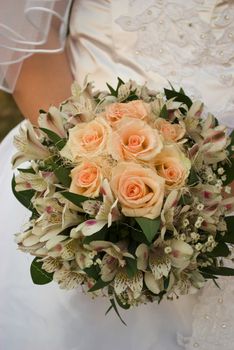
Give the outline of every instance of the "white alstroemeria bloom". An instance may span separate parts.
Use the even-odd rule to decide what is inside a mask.
[[[103,194],[103,202],[100,207],[97,214],[94,219],[88,220],[82,223],[78,226],[78,230],[80,230],[84,236],[89,236],[101,230],[106,224],[110,227],[113,221],[117,221],[122,217],[117,206],[119,200],[115,200],[110,187],[108,180],[104,179],[101,189],[101,193]],[[86,205],[86,210],[92,210],[93,206],[96,202],[89,201],[90,207]]]
[[[168,195],[162,210],[161,213],[161,221],[162,225],[161,230],[161,237],[163,241],[163,239],[167,229],[171,231],[176,235],[177,235],[177,231],[173,223],[174,219],[175,211],[176,206],[180,197],[180,192],[176,190],[174,190],[168,193],[170,194]]]
[[[47,256],[41,259],[42,263],[42,270],[43,268],[46,272],[51,273],[55,272],[56,270],[60,269],[61,265],[61,260],[59,258],[55,258],[50,256]]]
[[[17,175],[15,179],[16,183],[16,188],[15,186],[16,191],[22,191],[31,189],[35,190],[39,192],[43,192],[50,189],[48,188],[53,184],[55,180],[55,175],[51,172],[46,172],[40,171],[37,173],[28,173],[20,171],[19,170],[19,175]]]
[[[86,279],[86,277],[85,272],[84,272],[77,267],[75,268],[71,268],[70,264],[68,262],[64,262],[62,267],[58,270],[55,271],[53,276],[53,280],[58,283],[61,289],[66,289],[68,290],[76,288],[80,285],[83,284]]]
[[[71,121],[73,121],[73,116],[75,116],[79,115],[79,117],[80,121],[85,122],[91,121],[95,117],[94,112],[96,105],[96,103],[93,97],[92,92],[92,83],[88,82],[87,78],[85,80],[82,88],[77,82],[72,83],[71,90],[72,95],[69,99],[62,104],[61,109],[62,107],[62,112],[66,113],[67,115],[71,117]]]
[[[66,114],[62,112],[54,106],[51,106],[48,111],[47,113],[40,113],[38,120],[38,123],[41,128],[44,128],[52,131],[58,135],[63,138],[65,138],[67,134],[64,125],[68,118],[67,114]]]
[[[171,261],[169,255],[164,253],[164,248],[159,246],[155,246],[149,247],[143,243],[138,246],[136,251],[137,261],[137,265],[138,269],[144,271],[144,280],[147,288],[155,294],[159,294],[164,288],[163,277],[168,277],[170,272],[170,281],[168,287],[168,291],[173,283],[172,277],[170,271],[171,271]],[[148,266],[151,269],[148,272]]]
[[[73,228],[71,231],[70,235],[71,239],[61,243],[60,256],[61,256],[63,260],[71,260],[75,259],[78,266],[82,270],[89,267],[93,264],[93,259],[97,253],[86,248],[84,246],[82,242],[84,237],[79,230],[77,232],[77,228]]]
[[[123,293],[124,295],[124,299],[131,303],[133,301],[139,298],[141,295],[142,290],[143,286],[143,273],[139,270],[133,277],[129,277],[125,271],[126,270],[122,269],[117,274],[114,280],[114,290],[117,296],[123,297]]]
[[[25,126],[21,126],[19,131],[19,135],[15,136],[14,139],[14,144],[18,151],[13,157],[12,159],[12,163],[13,167],[16,167],[22,163],[28,161],[28,160],[45,159],[49,157],[51,155],[48,149],[44,146],[41,143],[38,136],[34,130],[33,126],[32,125],[28,120],[24,125]]]
[[[204,104],[200,101],[198,100],[194,102],[193,103],[189,110],[187,114],[187,117],[190,117],[199,119],[199,117],[200,117],[203,110]]]
[[[171,269],[171,262],[169,256],[164,251],[164,247],[157,245],[149,247],[145,244],[143,243],[138,246],[138,247],[136,251],[138,269],[140,269],[146,272],[148,265],[151,271],[151,272],[156,280],[160,280],[163,276],[168,277],[169,273]]]
[[[174,239],[170,242],[169,246],[170,246],[172,250],[170,254],[171,265],[181,270],[185,269],[190,263],[192,257],[194,252],[192,247],[187,243],[181,240]]]
[[[191,246],[186,243],[182,241],[176,240],[172,240],[167,242],[167,246],[171,248],[171,252],[167,254],[165,253],[164,246],[160,246],[156,241],[152,247],[150,247],[143,243],[139,245],[136,251],[137,261],[137,268],[145,272],[144,277],[145,282],[147,286],[153,293],[157,294],[164,289],[163,282],[163,277],[169,277],[169,284],[167,288],[168,292],[171,289],[174,283],[174,277],[171,272],[171,268],[174,267],[180,270],[185,269],[189,264],[191,260],[193,254],[193,250]],[[150,272],[148,269],[149,266]]]
[[[39,218],[31,221],[32,225],[28,235],[22,238],[21,242],[21,246],[35,248],[39,249],[35,244],[39,244],[41,249],[43,247],[48,251],[53,250],[53,252],[51,251],[51,255],[58,256],[58,251],[54,248],[58,247],[61,242],[67,240],[67,236],[61,234],[65,229],[69,227],[78,225],[81,221],[81,217],[76,214],[78,213],[69,209],[65,206],[60,205],[58,201],[52,198],[41,198],[36,200],[36,204],[35,206],[39,213],[41,214]]]
[[[229,139],[226,132],[227,130],[228,129],[224,126],[220,125],[212,129],[209,129],[206,131],[204,139],[202,143],[199,147],[199,151],[202,155],[205,163],[208,164],[215,164],[226,159],[227,157],[226,148],[228,144],[229,140]]]
[[[93,241],[88,245],[84,247],[93,251],[98,252],[102,251],[106,253],[103,257],[101,265],[101,277],[103,281],[111,281],[117,273],[119,269],[125,267],[126,263],[125,259],[126,257],[134,259],[134,256],[127,251],[127,245],[126,241],[121,241],[115,244],[111,242],[103,241]]]

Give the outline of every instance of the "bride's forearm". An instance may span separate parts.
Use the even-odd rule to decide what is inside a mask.
[[[56,54],[35,54],[24,61],[16,87],[13,95],[18,106],[25,117],[29,119],[36,125],[39,109],[47,110],[50,105],[57,105],[64,100],[70,95],[70,87],[73,80],[66,52]]]

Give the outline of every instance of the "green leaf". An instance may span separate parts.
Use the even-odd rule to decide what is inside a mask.
[[[210,267],[201,268],[200,270],[203,274],[203,272],[209,275],[220,276],[218,275],[225,276],[234,276],[234,269],[226,267],[222,267],[208,266]]]
[[[116,97],[117,97],[117,93],[115,89],[114,91],[114,88],[107,83],[106,84],[110,92],[110,94]]]
[[[65,191],[66,192],[61,192],[62,195],[68,200],[77,206],[80,206],[81,203],[89,199],[90,198],[81,195],[77,195],[77,194],[71,192]]]
[[[49,273],[42,269],[42,262],[38,261],[38,259],[37,257],[32,261],[30,270],[31,276],[33,283],[38,285],[42,285],[50,283],[53,279],[53,273]]]
[[[120,300],[116,294],[115,293],[115,297],[117,302],[120,307],[126,310],[130,308],[130,305],[126,303],[127,304],[123,304],[121,300]]]
[[[227,245],[223,242],[219,242],[217,246],[215,247],[211,253],[207,254],[208,256],[217,257],[227,257],[230,253],[230,251]]]
[[[184,94],[182,95],[186,95],[182,87],[181,87],[179,91],[179,93]]]
[[[31,202],[31,200],[35,193],[35,190],[29,189],[31,190],[17,191],[15,189],[16,185],[15,176],[15,174],[12,179],[12,190],[14,195],[19,202],[24,206],[31,211],[35,210],[34,209],[33,206]]]
[[[163,280],[164,286],[164,288],[166,291],[169,285],[170,280],[170,276],[166,277],[164,277]]]
[[[110,306],[105,313],[105,316],[110,312],[113,307],[111,304]]]
[[[128,102],[136,100],[139,100],[139,97],[134,93],[136,92],[131,92],[129,96],[124,100],[124,102]]]
[[[44,128],[40,128],[40,130],[42,130],[48,137],[58,149],[58,150],[62,150],[62,149],[65,145],[67,141],[65,138],[62,138],[54,132],[48,129]]]
[[[179,200],[179,205],[191,205],[193,201],[193,199],[190,195],[182,194]]]
[[[48,113],[44,110],[43,109],[39,109],[39,114],[45,114]]]
[[[232,156],[234,154],[234,150],[232,150],[232,146],[234,145],[234,129],[231,134],[229,136],[231,140],[231,142],[229,146],[228,145],[227,149],[229,152],[229,156]]]
[[[36,174],[35,173],[35,172],[33,168],[27,168],[25,169],[21,168],[17,168],[18,171],[24,173]]]
[[[169,114],[167,109],[166,105],[163,105],[162,109],[161,109],[159,117],[164,119],[168,119]]]
[[[111,281],[105,282],[100,278],[99,278],[95,284],[94,285],[94,286],[89,289],[88,292],[92,292],[96,291],[105,287],[109,284],[110,284]]]
[[[234,216],[227,216],[225,219],[227,226],[227,230],[226,234],[222,237],[222,240],[228,243],[230,243],[234,244]]]
[[[183,103],[189,108],[192,106],[192,100],[186,95],[184,93],[178,92],[174,90],[164,89],[164,92],[167,98],[168,99],[172,99],[173,97],[175,101]]]
[[[83,238],[83,244],[88,244],[93,241],[97,241],[101,240],[101,241],[105,240],[106,236],[106,235],[108,231],[106,226],[104,226],[101,230],[97,232],[90,236],[87,236]]]
[[[97,281],[99,279],[99,275],[100,269],[97,265],[93,265],[88,268],[85,268],[84,271],[88,276],[88,277],[92,278]]]
[[[190,186],[194,186],[199,183],[200,179],[199,181],[199,175],[198,177],[197,173],[193,167],[190,169],[190,173],[188,179],[188,185]]]
[[[229,158],[230,162],[228,162],[223,166],[225,173],[225,174],[227,178],[223,183],[225,184],[223,185],[227,185],[231,183],[234,179],[234,158]]]
[[[71,178],[70,176],[71,170],[62,166],[60,166],[54,169],[54,173],[57,178],[60,182],[60,183],[66,187],[70,187],[71,182]]]
[[[143,232],[149,243],[151,243],[155,237],[157,233],[160,226],[160,219],[159,217],[155,219],[150,219],[142,217],[137,217],[139,218],[135,218],[136,221],[141,228]]]
[[[126,265],[125,267],[128,277],[134,277],[138,270],[137,267],[137,260],[132,258],[127,257],[126,259],[125,257]]]
[[[118,91],[121,85],[125,84],[123,80],[122,79],[118,77],[118,83],[116,91],[118,95]]]
[[[110,300],[111,304],[117,315],[121,321],[126,327],[127,325],[124,321],[120,315],[116,305],[115,302],[116,301],[112,298],[110,298]]]

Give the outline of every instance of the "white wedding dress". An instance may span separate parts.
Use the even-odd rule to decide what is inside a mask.
[[[79,290],[67,291],[62,290],[54,283],[43,286],[34,286],[30,278],[29,268],[32,257],[17,251],[13,236],[22,228],[28,217],[28,212],[16,201],[11,193],[10,186],[12,174],[10,159],[15,152],[12,142],[18,127],[5,138],[0,147],[0,350],[90,350],[94,348],[102,350],[177,350],[182,349],[221,350],[232,350],[234,342],[234,278],[220,278],[220,290],[210,281],[198,295],[183,296],[178,300],[143,306],[121,314],[128,326],[123,326],[114,313],[104,314],[109,305],[105,298],[91,300]],[[143,83],[147,81],[151,87],[159,90],[168,85],[168,79],[175,87],[182,86],[188,94],[204,100],[208,110],[216,114],[220,121],[234,128],[234,1],[200,0],[144,0],[111,0],[76,0],[73,4],[70,20],[70,32],[67,42],[67,48],[74,76],[81,83],[88,72],[98,88],[105,88],[105,82],[115,85],[117,75],[124,80],[133,79]]]

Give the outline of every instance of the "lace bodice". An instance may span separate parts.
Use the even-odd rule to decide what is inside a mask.
[[[209,282],[204,289],[193,311],[193,332],[191,337],[184,337],[180,334],[178,334],[178,342],[185,350],[192,350],[196,349],[201,350],[221,350],[219,349],[229,350],[233,350],[234,334],[234,306],[233,302],[234,298],[234,283],[230,279],[224,278],[220,278],[218,282],[221,289],[220,291],[213,282]]]
[[[154,0],[143,2],[139,0],[130,0],[129,5],[130,16],[120,16],[116,21],[125,32],[135,32],[137,36],[135,43],[135,60],[148,72],[152,71],[166,77],[174,86],[183,86],[193,97],[206,99],[206,94],[200,86],[206,80],[220,88],[224,87],[234,89],[234,5],[234,1],[198,0],[189,1],[177,0]],[[226,120],[234,111],[234,95],[230,94],[223,105],[217,106],[212,110]]]

